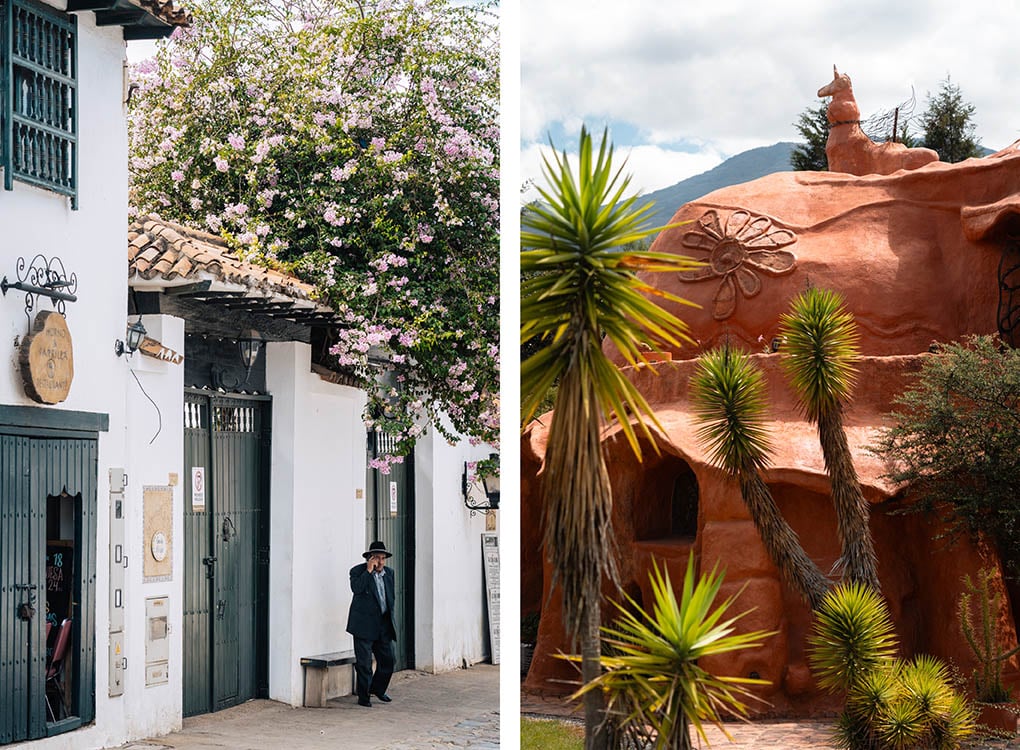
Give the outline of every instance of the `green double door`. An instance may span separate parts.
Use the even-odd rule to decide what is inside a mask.
[[[394,651],[396,671],[413,668],[415,663],[414,646],[414,533],[413,454],[406,457],[403,463],[392,466],[389,474],[384,474],[376,469],[368,468],[366,508],[366,551],[373,540],[381,540],[393,556],[386,564],[393,569],[395,576],[395,601],[393,619],[397,637]],[[379,457],[392,448],[391,438],[383,432],[369,432],[368,441],[368,455],[370,459]]]
[[[95,621],[97,462],[97,440],[93,438],[45,437],[25,431],[21,434],[0,432],[0,745],[57,734],[93,720],[95,711]],[[63,695],[56,681],[47,686],[47,621],[58,626],[66,619],[71,621],[71,638],[62,677]]]
[[[185,464],[184,531],[185,537],[183,714],[189,716],[220,710],[268,693],[268,546],[269,536],[268,491],[270,403],[267,397],[211,396],[204,392],[185,392]]]

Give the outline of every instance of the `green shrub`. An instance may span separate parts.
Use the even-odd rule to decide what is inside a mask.
[[[843,692],[847,699],[834,731],[835,746],[848,750],[952,750],[976,730],[974,710],[954,687],[947,666],[935,657],[921,654],[909,662],[895,658],[897,644],[887,607],[879,594],[870,588],[854,582],[834,588],[825,598],[817,613],[809,643],[809,662],[818,683],[831,692]]]

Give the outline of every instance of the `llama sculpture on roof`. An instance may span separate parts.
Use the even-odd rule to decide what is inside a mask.
[[[841,73],[833,65],[834,79],[818,90],[818,97],[833,97],[827,108],[827,118],[830,128],[826,146],[826,154],[830,171],[861,175],[873,174],[886,175],[902,169],[911,170],[939,160],[939,155],[933,150],[925,148],[909,148],[900,143],[890,142],[878,144],[872,141],[860,127],[860,111],[854,96],[850,76]]]

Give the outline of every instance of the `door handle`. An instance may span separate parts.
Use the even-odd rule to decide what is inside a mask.
[[[203,564],[207,567],[207,571],[206,575],[208,579],[214,578],[214,565],[217,561],[217,556],[211,556],[209,557],[204,557],[202,560]]]
[[[223,620],[224,616],[226,601],[221,599],[217,601],[217,607],[216,620]]]

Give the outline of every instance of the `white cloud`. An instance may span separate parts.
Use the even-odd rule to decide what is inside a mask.
[[[721,163],[725,156],[709,145],[700,151],[693,153],[677,151],[654,145],[640,145],[633,147],[616,147],[614,154],[614,164],[618,167],[624,165],[623,173],[633,175],[628,194],[651,192],[674,184],[689,177],[705,172]],[[521,155],[521,171],[523,180],[531,180],[540,185],[545,184],[542,175],[542,156],[551,154],[546,144],[532,143],[523,147]],[[529,189],[523,196],[524,200],[534,199],[537,195],[534,189]]]
[[[715,0],[711,3],[664,3],[659,0],[631,0],[625,3],[584,0],[521,0],[521,134],[525,145],[542,139],[555,123],[568,123],[565,132],[577,132],[577,124],[630,123],[641,132],[639,143],[666,147],[679,141],[704,143],[709,152],[730,155],[754,146],[800,139],[793,123],[804,109],[817,103],[816,90],[831,79],[833,62],[851,76],[863,116],[897,107],[916,88],[916,115],[925,110],[927,92],[935,92],[948,72],[975,109],[974,121],[983,144],[998,150],[1020,137],[1020,120],[1012,97],[1017,69],[1015,30],[1020,24],[1020,8],[1011,0],[991,0],[972,6],[949,0],[870,0],[809,4],[794,0],[776,0],[767,4],[742,0]],[[641,171],[642,181],[654,184],[659,176]]]

